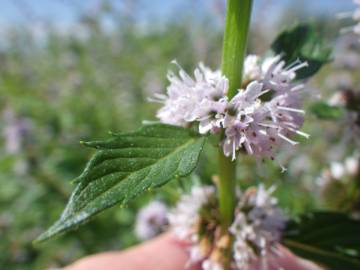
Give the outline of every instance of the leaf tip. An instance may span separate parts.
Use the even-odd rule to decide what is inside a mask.
[[[46,231],[41,234],[34,240],[32,242],[33,245],[38,245],[43,243],[49,240],[59,236],[65,233],[67,228],[66,227],[62,221],[63,220],[59,220],[56,222],[51,226]]]
[[[49,236],[48,231],[45,231],[45,232],[39,235],[36,239],[32,241],[32,245],[34,246],[38,246],[42,244],[51,238],[51,236]]]
[[[80,143],[81,145],[86,146],[90,146],[91,148],[92,144],[92,143],[88,141],[85,141],[81,140]]]

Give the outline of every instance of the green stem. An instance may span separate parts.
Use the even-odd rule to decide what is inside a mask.
[[[223,50],[221,71],[229,80],[229,88],[228,97],[233,97],[241,86],[242,78],[243,66],[247,45],[247,40],[250,21],[252,4],[252,0],[228,0],[227,5],[227,11],[223,44]]]
[[[228,0],[227,5],[227,11],[224,35],[223,48],[223,54],[221,70],[223,75],[227,77],[229,81],[229,86],[228,97],[231,98],[236,95],[237,90],[241,88],[243,67],[246,51],[247,43],[247,39],[251,14],[252,0]],[[218,182],[219,208],[221,216],[223,233],[224,235],[228,234],[228,227],[232,224],[234,217],[234,212],[236,204],[236,188],[235,184],[236,176],[236,163],[229,158],[224,156],[223,152],[219,150],[219,178]],[[232,253],[231,243],[224,252],[223,257],[224,269],[230,269],[230,265]],[[232,237],[229,242],[232,243]]]
[[[236,171],[236,163],[231,161],[230,159],[224,156],[222,150],[220,150],[219,157],[219,180],[218,184],[219,204],[220,211],[222,218],[222,226],[225,232],[226,232],[228,228],[231,224],[233,220],[234,211],[236,202],[235,193],[236,185],[235,187]]]
[[[242,79],[242,73],[247,44],[247,39],[251,14],[252,0],[228,0],[227,5],[227,11],[224,35],[222,64],[221,68],[222,74],[226,76],[229,80],[229,90],[228,94],[229,98],[233,97],[241,87]],[[228,158],[220,151],[219,154],[219,180],[218,184],[220,211],[222,218],[224,232],[227,232],[227,229],[232,222],[234,217],[234,210],[236,201],[235,192],[236,164]]]

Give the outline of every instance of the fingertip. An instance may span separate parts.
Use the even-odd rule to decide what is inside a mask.
[[[319,266],[312,262],[296,256],[291,251],[286,248],[282,246],[278,246],[277,249],[278,251],[278,255],[272,259],[277,263],[275,264],[277,264],[285,269],[300,270],[324,270],[324,268],[319,267]]]
[[[157,238],[146,243],[142,246],[143,250],[141,251],[151,257],[147,263],[152,265],[149,269],[164,270],[172,269],[177,270],[200,270],[199,265],[188,265],[189,256],[188,255],[188,251],[189,243],[180,240],[171,232],[162,235]]]
[[[104,269],[111,270],[170,270],[168,269],[177,270],[197,270],[202,269],[195,265],[188,267],[186,267],[188,260],[187,243],[178,240],[174,234],[170,233],[167,233],[148,241],[140,245],[121,252],[108,252],[94,255],[83,258],[62,270],[100,270]]]

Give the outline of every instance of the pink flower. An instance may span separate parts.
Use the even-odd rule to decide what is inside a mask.
[[[305,112],[301,108],[301,101],[298,91],[305,87],[301,84],[293,84],[292,81],[296,76],[296,71],[307,66],[306,63],[297,62],[289,68],[284,68],[284,62],[279,60],[278,56],[267,61],[266,65],[262,64],[263,76],[259,81],[254,81],[248,84],[245,90],[240,90],[236,96],[229,103],[229,107],[226,115],[224,119],[225,137],[222,143],[225,156],[231,156],[235,160],[237,151],[243,147],[248,154],[260,157],[267,157],[274,159],[274,150],[283,140],[295,146],[298,143],[289,138],[294,132],[307,138],[309,135],[300,131],[304,120],[303,116]],[[270,95],[270,99],[266,100],[262,100],[265,95]]]
[[[168,224],[167,213],[167,208],[165,204],[159,201],[154,201],[149,204],[140,210],[137,216],[135,227],[135,233],[138,238],[142,240],[146,240],[152,238],[160,233],[164,231],[164,227]]]
[[[251,55],[246,58],[245,65],[244,79],[246,83],[245,89],[241,89],[230,101],[226,95],[229,87],[227,78],[221,75],[220,71],[212,71],[201,64],[194,70],[194,78],[190,77],[180,66],[179,76],[169,72],[168,77],[170,84],[167,89],[167,95],[157,95],[157,100],[165,104],[159,111],[157,115],[161,122],[174,125],[187,126],[192,123],[198,123],[199,134],[213,133],[217,133],[224,129],[225,137],[221,143],[225,155],[235,159],[240,149],[245,149],[248,154],[261,158],[268,158],[275,159],[274,154],[276,147],[284,141],[294,145],[298,144],[289,137],[295,133],[307,137],[309,135],[300,131],[304,120],[302,107],[299,91],[304,88],[304,84],[292,82],[296,77],[296,72],[301,69],[307,67],[307,63],[298,61],[287,67],[279,56],[268,58],[261,62],[258,56]]]

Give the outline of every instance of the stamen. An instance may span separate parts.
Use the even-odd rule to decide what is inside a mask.
[[[289,111],[293,112],[302,113],[300,114],[305,114],[305,111],[300,109],[290,108],[291,107],[278,106],[277,108],[281,110]]]
[[[175,59],[171,61],[171,64],[175,64],[179,69],[183,69],[182,68],[178,63],[176,59]]]
[[[249,140],[245,140],[245,143],[244,143],[246,150],[248,153],[248,154],[253,155],[254,153],[254,152],[249,142],[247,141]]]
[[[290,131],[295,132],[295,133],[304,137],[307,139],[311,138],[310,137],[310,134],[297,130],[296,130],[292,128],[288,128]]]
[[[235,144],[235,140],[233,140],[232,145],[232,160],[233,162],[236,158],[236,151]]]
[[[300,84],[298,85],[297,85],[290,89],[291,92],[295,92],[301,90],[305,89],[304,88],[304,84]]]
[[[258,123],[259,126],[267,127],[272,128],[276,128],[274,129],[278,128],[278,126],[270,124],[262,123]]]
[[[308,67],[308,65],[309,67],[308,62],[304,61],[306,62],[301,62],[298,58],[297,62],[298,61],[301,63],[297,65],[296,65],[289,69],[287,69],[287,71],[288,73],[295,72],[300,69],[305,68],[303,67]]]
[[[260,130],[259,133],[266,136],[268,135],[265,130]]]
[[[269,92],[270,90],[271,92],[271,89],[267,89],[263,91],[262,92],[255,96],[255,98],[258,98],[263,95]]]
[[[285,65],[285,62],[284,61],[280,61],[276,66],[273,71],[274,74],[275,72],[275,74],[282,70]]]
[[[160,94],[154,94],[154,96],[153,97],[149,97],[148,96],[147,101],[156,103],[165,104],[167,97],[166,95]]]
[[[287,171],[287,168],[280,162],[278,158],[274,157],[274,159],[281,169],[281,173],[283,173]],[[274,186],[275,185],[271,186],[274,187]],[[276,189],[276,186],[275,187]]]
[[[295,124],[295,123],[287,121],[283,121],[282,124],[283,124],[282,126],[286,125],[288,130],[289,129],[292,127],[295,129],[298,129],[299,127],[300,126]]]
[[[279,137],[293,145],[295,145],[299,144],[299,143],[290,139],[284,135],[280,133],[278,133],[278,135]]]
[[[181,78],[183,79],[185,83],[192,84],[194,84],[194,81],[193,80],[184,70],[178,63],[176,60],[172,60],[171,63],[176,65],[179,69],[179,73]]]
[[[288,65],[286,69],[287,71],[294,67],[294,66],[298,65],[302,63],[298,57],[295,61]]]

